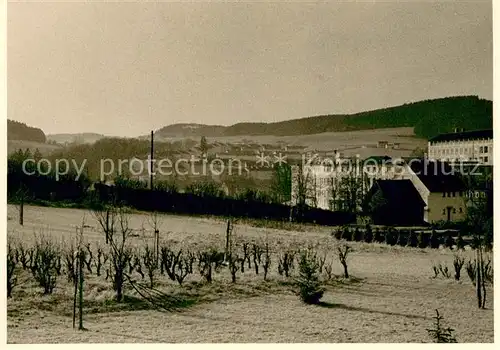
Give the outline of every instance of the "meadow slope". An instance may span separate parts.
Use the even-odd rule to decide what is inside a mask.
[[[200,286],[197,276],[186,282],[184,290],[162,281],[160,285],[173,293],[183,293],[198,288],[199,302],[183,310],[165,312],[146,306],[133,310],[125,307],[107,311],[91,310],[84,317],[85,332],[73,330],[71,312],[71,289],[61,276],[53,295],[43,296],[28,275],[21,276],[20,283],[14,290],[13,298],[8,300],[7,334],[9,343],[112,342],[412,342],[431,342],[426,329],[432,327],[436,307],[443,316],[446,326],[452,327],[459,342],[493,342],[493,291],[489,289],[485,311],[477,308],[474,289],[464,270],[460,281],[440,277],[433,279],[432,263],[446,263],[452,270],[453,254],[450,250],[417,249],[379,244],[349,243],[355,250],[349,257],[349,273],[355,277],[348,280],[340,278],[328,285],[321,306],[310,306],[303,304],[276,270],[277,261],[273,261],[269,281],[263,282],[262,274],[256,275],[250,268],[239,274],[236,285],[230,282],[230,273],[225,269],[215,275],[211,286]],[[91,214],[84,210],[25,207],[25,226],[18,226],[16,206],[8,206],[8,233],[10,241],[28,245],[33,242],[35,233],[49,236],[58,241],[70,242],[84,215],[87,228],[85,234],[86,242],[104,247],[103,236]],[[233,233],[236,247],[242,241],[268,243],[274,253],[288,247],[302,247],[313,245],[332,265],[334,274],[341,275],[342,268],[335,254],[335,247],[341,243],[330,236],[331,229],[322,227],[309,227],[304,231],[288,231],[252,227],[236,223]],[[225,222],[221,220],[165,215],[161,221],[161,240],[171,246],[195,249],[210,247],[223,248],[225,241]],[[104,305],[113,297],[109,281],[93,276],[88,276],[84,298],[88,305]],[[129,225],[136,230],[131,242],[138,247],[151,241],[147,214],[132,214]]]

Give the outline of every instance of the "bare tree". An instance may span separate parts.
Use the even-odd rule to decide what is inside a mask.
[[[123,207],[119,207],[115,210],[109,212],[118,214],[116,219],[117,233],[114,229],[107,232],[108,236],[108,240],[110,247],[110,254],[112,265],[112,273],[113,287],[116,293],[116,301],[121,302],[123,298],[123,288],[125,280],[126,267],[132,256],[132,252],[127,243],[127,241],[131,234],[132,230],[129,226],[129,220],[128,215]]]
[[[91,210],[92,215],[96,219],[104,233],[105,234],[106,244],[110,244],[110,237],[113,236],[117,222],[117,215],[118,215],[116,207],[112,205],[103,205],[105,206],[100,206]]]
[[[294,217],[300,221],[302,220],[304,213],[308,206],[312,206],[316,202],[315,183],[310,166],[297,165],[293,167],[292,176],[292,201],[295,206],[296,212]]]
[[[227,222],[226,231],[226,241],[225,252],[224,261],[225,263],[229,263],[229,258],[232,253],[232,240],[233,224],[231,218],[229,218]]]
[[[159,229],[161,225],[162,219],[161,221],[161,216],[156,210],[149,215],[148,221],[151,228],[153,229],[154,233],[154,255],[158,263],[160,254],[159,247]]]
[[[347,245],[344,245],[337,247],[339,260],[341,263],[344,269],[344,276],[345,278],[349,278],[348,270],[347,259],[348,254],[351,250],[351,247]]]
[[[155,251],[150,248],[149,245],[146,244],[142,253],[142,258],[144,265],[146,268],[147,272],[150,282],[150,288],[152,289],[154,286],[154,279],[155,275],[157,272],[159,267],[158,262],[158,260],[155,254]]]
[[[9,299],[12,295],[12,291],[17,282],[17,277],[15,273],[16,267],[18,261],[15,257],[15,250],[10,243],[8,243],[7,256],[7,296]]]

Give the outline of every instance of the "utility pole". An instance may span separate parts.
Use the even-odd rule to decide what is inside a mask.
[[[154,133],[155,132],[151,131],[151,136],[150,155],[150,189],[152,190],[154,189],[153,180],[153,166],[154,148]]]

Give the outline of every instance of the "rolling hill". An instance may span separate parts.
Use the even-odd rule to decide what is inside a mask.
[[[286,136],[316,134],[326,132],[335,132],[365,130],[385,128],[413,127],[417,137],[428,139],[440,133],[452,132],[454,128],[462,128],[466,130],[483,129],[489,129],[493,127],[492,108],[492,101],[480,99],[476,96],[458,96],[415,102],[393,107],[352,114],[326,115],[316,116],[271,123],[238,123],[227,127],[215,125],[191,124],[175,124],[164,127],[156,131],[156,135],[162,137],[209,137],[255,135],[263,135]]]
[[[20,140],[33,142],[44,143],[46,142],[46,135],[41,129],[33,127],[28,126],[24,123],[8,119],[7,122],[7,140]]]

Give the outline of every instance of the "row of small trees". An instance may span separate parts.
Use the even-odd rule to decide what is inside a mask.
[[[206,283],[212,283],[214,274],[226,268],[230,271],[232,283],[236,283],[238,271],[243,274],[247,270],[253,271],[267,281],[272,266],[275,265],[279,274],[286,278],[293,278],[296,265],[300,265],[305,251],[309,257],[313,256],[320,275],[324,273],[326,281],[333,278],[333,261],[326,262],[326,254],[320,255],[312,248],[297,250],[292,248],[273,254],[268,244],[262,245],[244,242],[227,254],[214,248],[198,251],[186,249],[173,249],[167,245],[160,245],[158,257],[153,247],[147,244],[135,249],[123,243],[123,236],[119,241],[111,237],[109,250],[99,246],[93,249],[90,244],[82,244],[62,246],[40,235],[33,246],[27,247],[21,243],[14,244],[9,242],[7,256],[8,272],[7,276],[8,296],[12,296],[12,291],[16,283],[16,268],[30,271],[45,294],[51,294],[56,286],[58,278],[65,275],[68,282],[77,283],[83,272],[85,275],[94,274],[111,281],[118,302],[123,300],[123,287],[128,278],[139,275],[143,279],[148,279],[149,288],[154,288],[162,275],[182,286],[187,277],[197,272]],[[348,277],[346,258],[346,253],[338,258],[344,267],[344,276]]]
[[[359,227],[353,228],[346,226],[334,230],[332,234],[336,239],[341,240],[371,243],[383,243],[391,245],[396,245],[423,248],[429,247],[432,248],[438,248],[442,245],[448,248],[455,246],[459,249],[465,248],[465,242],[460,231],[456,239],[452,235],[451,231],[444,234],[439,234],[435,229],[430,232],[411,230],[397,230],[391,227],[384,229],[378,228],[372,229],[370,225],[366,225],[365,229],[360,229]]]
[[[132,246],[130,240],[132,230],[129,225],[127,208],[121,206],[109,205],[96,207],[91,211],[104,237],[106,245],[92,248],[90,244],[84,244],[85,218],[77,229],[76,240],[68,246],[58,245],[42,236],[37,238],[34,247],[25,247],[21,242],[15,245],[9,244],[8,255],[8,293],[10,297],[16,282],[16,265],[26,270],[30,270],[45,294],[50,294],[54,289],[59,275],[67,274],[68,282],[75,283],[75,296],[77,290],[82,290],[84,274],[95,273],[99,276],[104,273],[111,282],[118,302],[123,300],[125,282],[130,281],[132,274],[136,273],[143,278],[148,278],[150,288],[154,287],[159,276],[164,275],[181,286],[187,277],[195,272],[196,265],[201,277],[208,283],[212,282],[214,274],[227,267],[231,275],[232,283],[236,282],[238,272],[244,273],[246,268],[254,270],[256,275],[261,274],[266,281],[272,266],[276,266],[278,273],[286,278],[291,277],[296,263],[300,262],[302,250],[288,248],[280,252],[272,252],[268,243],[262,244],[243,242],[234,247],[229,243],[232,226],[228,221],[227,242],[225,252],[213,248],[199,251],[191,251],[187,249],[174,250],[168,245],[159,243],[160,216],[156,213],[150,214],[150,224],[154,232],[154,241],[152,245],[147,243],[139,248]],[[328,279],[333,278],[331,262],[326,265],[326,254],[318,258],[319,272],[325,272]],[[345,277],[348,277],[346,259],[347,251],[343,258],[339,258],[344,267]]]

